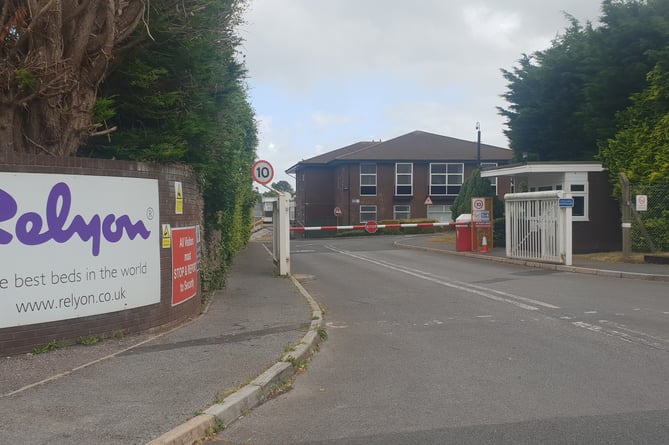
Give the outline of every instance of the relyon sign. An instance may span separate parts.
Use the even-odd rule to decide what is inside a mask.
[[[158,181],[151,179],[66,175],[10,173],[0,172],[0,328],[54,321],[129,309],[160,302],[159,248],[160,244]]]

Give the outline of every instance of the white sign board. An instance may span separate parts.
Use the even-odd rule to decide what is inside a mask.
[[[160,260],[161,228],[159,224],[158,181],[153,179],[0,172],[0,328],[63,320],[130,309],[160,302]]]
[[[648,205],[647,199],[647,195],[636,195],[636,211],[647,211],[647,203]]]

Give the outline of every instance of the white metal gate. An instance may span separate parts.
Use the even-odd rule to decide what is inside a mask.
[[[559,205],[566,195],[560,191],[505,194],[506,234],[506,256],[515,258],[548,262],[560,263],[568,265],[572,265],[572,226],[571,207]]]

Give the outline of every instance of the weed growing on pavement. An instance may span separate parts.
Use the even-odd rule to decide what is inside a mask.
[[[87,346],[93,345],[98,343],[103,340],[100,336],[90,335],[85,337],[83,336],[78,338],[77,343],[79,344]]]
[[[318,334],[321,339],[321,340],[326,341],[328,340],[328,335],[327,331],[323,328],[318,328]]]
[[[287,353],[295,351],[295,347],[290,343],[288,343],[283,349],[283,355],[287,354]]]
[[[315,315],[311,317],[312,322],[313,321],[320,320],[320,317],[316,315]]]
[[[121,330],[114,331],[113,335],[112,335],[114,339],[121,339],[125,337],[126,337],[127,334],[125,330],[121,329]]]
[[[269,399],[276,397],[287,392],[292,389],[292,385],[293,383],[292,379],[283,379],[274,385],[268,390],[267,397]]]
[[[207,438],[211,438],[216,434],[224,430],[225,429],[225,425],[223,421],[224,420],[217,420],[216,424],[212,427],[206,429],[205,432]]]
[[[309,364],[305,361],[301,361],[291,356],[292,357],[288,357],[288,362],[290,362],[296,372],[297,373],[301,373],[305,372]]]
[[[219,392],[217,392],[214,399],[214,404],[221,404],[225,401],[226,395],[227,394],[222,394]]]
[[[44,345],[40,347],[33,348],[32,351],[33,354],[41,354],[50,352],[58,349],[63,346],[62,345],[59,341],[55,340],[51,340],[51,341]]]

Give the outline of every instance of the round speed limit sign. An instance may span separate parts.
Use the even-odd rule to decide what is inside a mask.
[[[262,160],[258,160],[253,164],[252,171],[252,176],[255,181],[263,185],[265,185],[271,182],[273,178],[274,174],[274,170],[271,164],[267,161]]]

